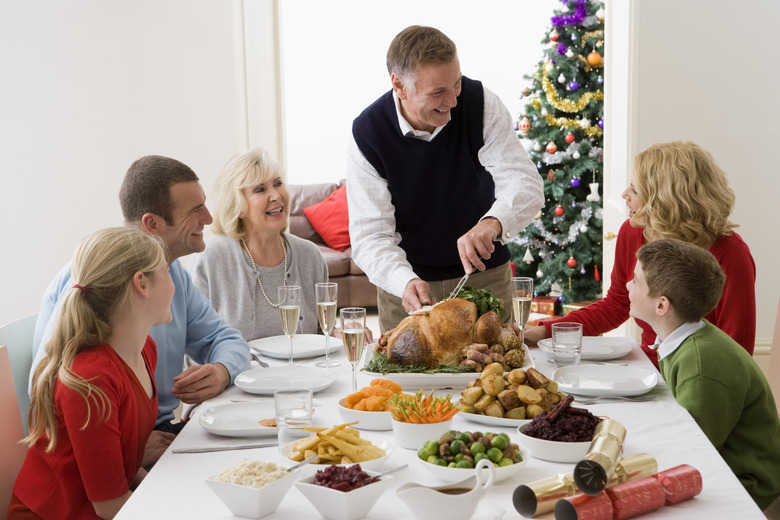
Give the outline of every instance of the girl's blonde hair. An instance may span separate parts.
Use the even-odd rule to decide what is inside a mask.
[[[647,240],[663,238],[677,239],[707,248],[720,236],[730,235],[736,225],[729,220],[735,201],[735,194],[728,184],[726,173],[718,166],[710,153],[694,143],[677,141],[668,143],[655,144],[636,156],[634,164],[634,186],[641,204],[632,221],[638,227],[644,228]]]
[[[111,406],[104,392],[97,386],[72,371],[72,365],[77,354],[89,348],[106,342],[111,333],[110,320],[128,299],[134,275],[139,272],[150,277],[165,259],[164,247],[160,240],[132,226],[100,230],[85,237],[78,246],[73,258],[71,272],[72,287],[68,289],[61,301],[60,310],[51,338],[45,347],[46,353],[34,371],[29,419],[30,433],[24,440],[30,446],[45,435],[48,439],[47,452],[51,452],[57,444],[58,428],[54,399],[55,385],[62,384],[80,394],[86,402],[87,412],[83,429],[89,424],[93,405],[99,419],[105,420],[111,415]]]
[[[283,168],[271,158],[270,154],[263,148],[257,147],[230,159],[225,165],[216,180],[212,196],[215,200],[215,208],[211,230],[217,234],[223,234],[238,240],[246,237],[246,231],[242,221],[239,217],[248,211],[247,202],[242,190],[248,187],[259,185],[279,176],[285,185],[286,178]]]

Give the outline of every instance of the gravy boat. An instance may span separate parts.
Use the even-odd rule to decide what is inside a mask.
[[[449,520],[469,520],[473,515],[481,499],[493,485],[495,474],[495,467],[489,460],[483,459],[478,462],[475,473],[463,480],[453,483],[435,487],[430,487],[414,483],[408,483],[401,486],[396,490],[397,497],[405,503],[416,520],[429,520],[433,518],[445,518]],[[484,480],[485,469],[489,470],[487,480]]]

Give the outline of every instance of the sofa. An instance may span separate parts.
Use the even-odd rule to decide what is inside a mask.
[[[345,186],[343,181],[339,183],[325,183],[301,185],[289,184],[290,210],[289,233],[311,241],[318,246],[327,264],[330,281],[338,283],[338,307],[377,307],[377,289],[363,272],[351,259],[352,248],[349,244]],[[322,232],[325,238],[316,230],[315,226]]]

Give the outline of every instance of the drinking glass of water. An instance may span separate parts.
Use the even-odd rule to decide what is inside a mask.
[[[357,387],[356,366],[363,354],[365,346],[365,332],[366,308],[349,307],[340,310],[342,333],[342,337],[345,351],[348,360],[352,366],[352,393],[357,392]]]
[[[302,297],[301,286],[287,285],[278,287],[279,306],[283,332],[288,337],[290,342],[289,357],[289,365],[293,366],[293,339],[296,333],[298,327]]]
[[[309,389],[286,389],[275,391],[274,396],[275,415],[277,426],[278,445],[280,450],[287,444],[300,438],[310,436],[311,432],[302,429],[311,426],[312,422],[313,398],[313,392]]]
[[[565,322],[561,322],[552,324],[553,356],[554,362],[557,367],[561,367],[579,364],[581,359],[583,327],[581,323]]]
[[[317,362],[316,366],[327,368],[339,366],[339,362],[331,360],[329,356],[329,337],[334,328],[336,320],[338,289],[338,283],[326,282],[328,283],[315,283],[315,289],[317,312],[320,327],[325,335],[325,360]]]

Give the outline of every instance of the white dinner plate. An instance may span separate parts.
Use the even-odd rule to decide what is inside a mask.
[[[470,421],[490,426],[509,427],[517,428],[517,427],[531,422],[531,419],[513,419],[484,415],[480,414],[459,412],[458,415]]]
[[[469,382],[477,378],[479,374],[475,372],[458,373],[454,374],[444,373],[390,373],[384,374],[365,371],[362,372],[373,378],[381,378],[393,381],[401,385],[404,390],[413,391],[419,391],[421,388],[426,389],[449,389],[460,390],[466,387]],[[527,369],[535,366],[527,346],[523,344],[522,348],[526,351],[523,366],[519,368]],[[367,346],[363,367],[369,362],[374,353],[373,346]]]
[[[553,380],[557,382],[561,392],[584,396],[634,396],[646,393],[656,386],[658,379],[658,373],[653,370],[630,366],[583,364],[564,367],[557,369],[553,375]]]
[[[274,402],[261,402],[255,403],[243,402],[241,403],[232,403],[213,406],[206,409],[199,415],[199,422],[202,427],[213,434],[230,437],[260,437],[277,435],[277,428],[259,425],[259,420],[275,418]]]
[[[322,356],[326,354],[325,340],[325,336],[317,334],[297,334],[293,340],[293,359],[304,359]],[[271,358],[284,359],[289,359],[289,352],[290,342],[288,337],[282,335],[253,340],[249,342],[251,348],[261,354]],[[330,337],[328,344],[328,350],[330,355],[343,349],[343,344],[341,340]]]
[[[330,386],[338,377],[338,370],[307,366],[287,366],[265,367],[251,369],[236,376],[235,385],[244,391],[252,394],[273,395],[276,390],[293,388],[298,389],[310,389],[314,392],[320,391]]]
[[[582,344],[582,359],[594,361],[616,359],[624,356],[631,352],[632,348],[637,344],[633,338],[623,337],[584,336]],[[538,347],[544,352],[552,357],[552,339],[548,338],[538,341]]]

